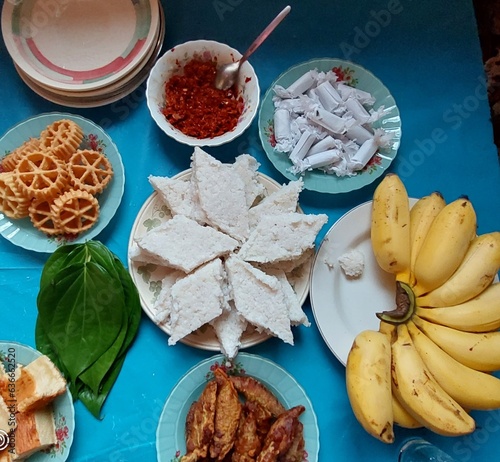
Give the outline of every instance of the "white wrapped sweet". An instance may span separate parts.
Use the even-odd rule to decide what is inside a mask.
[[[330,135],[328,135],[313,145],[308,151],[307,156],[308,156],[329,150],[333,148],[342,149],[342,142],[339,140],[334,138]]]
[[[324,167],[329,165],[333,165],[341,159],[341,151],[338,149],[331,149],[331,150],[320,152],[309,156],[303,159],[298,160],[294,162],[294,166],[290,169],[294,173],[302,173],[308,170]]]
[[[316,110],[309,114],[308,113],[308,118],[312,121],[326,129],[330,133],[336,135],[342,135],[346,133],[353,123],[353,119],[340,117],[321,108],[317,108]]]
[[[311,147],[317,139],[315,135],[311,131],[305,130],[302,135],[290,154],[290,159],[294,165],[305,157],[307,153]]]
[[[392,135],[384,132],[384,130],[376,129],[373,137],[363,143],[354,155],[350,160],[353,171],[357,171],[362,170],[377,151],[381,148],[388,147],[391,139]]]
[[[277,85],[275,86],[274,90],[277,95],[282,98],[295,98],[309,90],[315,84],[317,75],[317,71],[311,70],[302,75],[302,76],[289,86],[286,89],[281,86]]]
[[[337,91],[329,81],[325,81],[319,85],[316,89],[316,94],[321,104],[326,111],[332,112],[336,109],[341,105],[343,101],[340,95]]]
[[[274,115],[274,134],[276,142],[276,149],[283,152],[286,152],[293,149],[292,137],[291,120],[290,112],[286,109],[276,109]]]
[[[359,124],[353,124],[346,130],[345,134],[350,140],[354,141],[359,145],[361,145],[373,137],[373,133]]]

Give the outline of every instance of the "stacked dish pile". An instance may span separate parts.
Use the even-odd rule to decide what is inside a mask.
[[[1,24],[4,41],[20,78],[36,93],[49,101],[69,107],[95,107],[109,104],[131,93],[146,79],[160,52],[165,34],[164,12],[159,0],[112,0],[105,2],[94,0],[83,2],[72,0],[48,4],[42,0],[32,0],[21,2],[5,2],[2,11]]]

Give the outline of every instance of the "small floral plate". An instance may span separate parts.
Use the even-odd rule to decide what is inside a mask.
[[[41,131],[54,121],[68,119],[77,123],[82,129],[84,133],[84,138],[79,148],[97,150],[103,152],[111,163],[114,173],[111,181],[106,188],[98,197],[100,208],[100,214],[97,223],[87,231],[78,235],[77,239],[67,236],[62,238],[48,237],[33,226],[29,218],[13,219],[6,216],[0,211],[0,234],[15,245],[33,251],[50,253],[69,240],[75,243],[84,242],[92,239],[107,226],[121,203],[125,181],[123,164],[117,148],[107,133],[99,126],[93,122],[82,117],[67,113],[52,112],[38,115],[21,122],[9,130],[0,140],[0,157],[9,153],[31,137],[38,137]]]
[[[271,85],[264,96],[260,110],[258,119],[260,139],[265,152],[272,163],[285,177],[291,180],[295,180],[299,177],[288,170],[292,165],[287,153],[275,151],[274,124],[274,106],[273,101],[275,85],[280,85],[286,88],[308,71],[315,69],[323,72],[334,71],[340,80],[344,81],[349,85],[371,93],[376,100],[373,109],[383,106],[388,112],[379,120],[373,124],[373,128],[382,128],[393,135],[390,148],[381,157],[377,152],[363,170],[353,177],[341,177],[318,170],[307,171],[302,177],[305,189],[328,193],[343,193],[359,189],[371,183],[384,173],[396,156],[401,141],[401,120],[398,108],[393,97],[381,81],[370,72],[358,65],[351,62],[337,59],[324,58],[316,59],[293,66],[278,77]]]
[[[57,443],[52,447],[46,450],[35,453],[26,460],[26,462],[62,462],[67,461],[72,443],[75,423],[73,401],[68,388],[65,393],[56,398],[53,403],[54,420],[56,431]],[[26,345],[11,341],[0,341],[0,359],[7,373],[15,371],[17,365],[26,365],[42,355],[40,352]],[[7,406],[12,403],[6,402]],[[8,447],[8,441],[5,447]]]
[[[299,417],[304,427],[305,452],[303,462],[317,462],[319,450],[319,429],[317,423],[317,418],[311,402],[304,390],[290,374],[279,365],[265,358],[253,354],[241,353],[229,364],[223,355],[217,355],[202,361],[195,366],[184,375],[173,389],[167,399],[158,424],[156,436],[157,462],[179,462],[186,451],[185,438],[185,426],[186,416],[190,406],[200,395],[209,380],[213,378],[213,368],[222,367],[230,375],[247,375],[255,378],[267,387],[278,399],[286,409],[299,405],[303,405],[306,411]]]

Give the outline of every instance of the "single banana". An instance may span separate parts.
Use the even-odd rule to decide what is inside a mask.
[[[446,205],[446,203],[442,195],[438,192],[434,192],[429,195],[421,198],[414,204],[410,211],[410,232],[411,254],[410,267],[413,274],[416,258],[419,252],[425,238],[434,220],[439,213]]]
[[[350,404],[357,419],[364,429],[371,435],[385,443],[394,443],[392,395],[391,386],[391,347],[387,335],[376,331],[366,330],[361,332],[356,336],[348,356],[346,364],[346,386]]]
[[[500,380],[492,375],[475,370],[462,364],[449,355],[421,331],[410,321],[407,326],[414,345],[428,369],[439,384],[453,399],[466,409],[489,410],[500,408]]]
[[[392,367],[393,391],[397,399],[414,418],[427,428],[441,435],[450,436],[457,436],[472,433],[475,428],[475,422],[459,404],[448,395],[433,377],[415,348],[405,324],[399,324],[397,330],[397,339],[392,345]]]
[[[418,421],[403,407],[394,394],[392,394],[393,413],[393,417],[394,423],[401,427],[408,428],[419,428],[423,425]],[[397,326],[393,324],[388,323],[381,320],[380,323],[379,331],[387,336],[391,344],[396,340],[397,336]]]
[[[374,192],[372,207],[371,228],[371,238],[372,248],[377,262],[384,271],[396,275],[397,280],[408,283],[410,278],[410,214],[408,194],[404,185],[397,175],[389,173],[383,179]]]
[[[417,307],[415,312],[418,316],[431,322],[468,332],[487,332],[496,330],[500,328],[500,283],[494,283],[474,298],[466,302],[457,305],[438,308],[427,308]]]
[[[440,307],[459,304],[474,298],[486,289],[493,281],[500,268],[500,232],[491,232],[479,236],[473,239],[461,263],[453,275],[442,285],[427,294],[417,298],[417,305],[431,307]]]
[[[393,415],[394,423],[401,427],[413,429],[414,428],[420,428],[424,426],[408,412],[402,405],[393,393]]]
[[[412,319],[421,331],[425,334],[447,353],[462,364],[477,370],[485,372],[492,372],[500,369],[500,331],[481,333],[476,333],[466,332],[432,323],[414,315]]]
[[[427,293],[443,284],[455,271],[463,260],[471,241],[476,236],[476,214],[470,201],[464,197],[447,204],[434,219],[417,255],[414,267],[414,274],[416,281],[414,291],[417,296]]]

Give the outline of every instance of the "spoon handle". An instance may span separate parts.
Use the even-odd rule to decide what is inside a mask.
[[[245,62],[252,53],[259,47],[290,11],[292,9],[288,4],[273,20],[261,33],[254,41],[246,51],[240,60],[240,64],[241,63]]]

